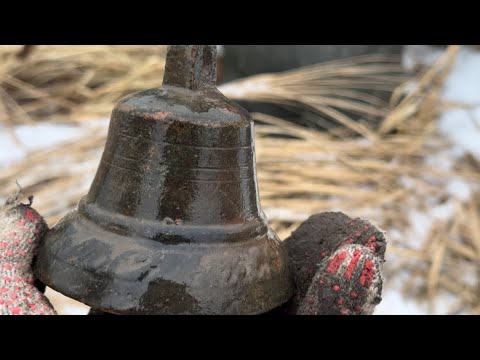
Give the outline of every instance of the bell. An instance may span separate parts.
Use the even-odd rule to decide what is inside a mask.
[[[88,194],[81,199],[76,209],[58,222],[46,236],[40,246],[34,268],[39,279],[52,288],[97,310],[114,314],[257,314],[266,312],[288,301],[293,293],[293,283],[287,266],[286,255],[275,234],[269,227],[260,205],[256,175],[253,122],[248,112],[222,95],[216,88],[216,45],[175,45],[168,48],[163,87],[139,92],[122,98],[113,109],[106,144],[99,167]]]

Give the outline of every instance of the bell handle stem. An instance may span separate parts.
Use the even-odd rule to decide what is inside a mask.
[[[177,86],[192,90],[197,90],[204,87],[209,87],[216,86],[216,72],[217,50],[216,45],[172,45],[168,47],[166,60],[165,71],[163,81],[163,85]]]

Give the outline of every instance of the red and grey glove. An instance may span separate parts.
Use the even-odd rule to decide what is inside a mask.
[[[56,313],[52,305],[43,294],[44,289],[39,289],[40,284],[36,281],[31,267],[37,246],[44,233],[48,230],[48,226],[42,217],[31,206],[33,197],[29,198],[30,204],[23,204],[18,201],[19,195],[9,198],[4,206],[0,206],[0,315],[55,315]]]
[[[284,243],[288,251],[290,268],[297,286],[297,292],[294,298],[280,310],[284,313],[302,315],[355,314],[363,315],[372,314],[376,306],[381,300],[383,280],[381,273],[386,247],[386,242],[384,233],[367,221],[359,219],[352,219],[341,212],[327,212],[318,214],[312,216],[299,226]]]

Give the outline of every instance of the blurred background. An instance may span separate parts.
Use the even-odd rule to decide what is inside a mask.
[[[218,80],[220,92],[249,109],[256,122],[257,171],[262,206],[272,226],[283,240],[310,214],[325,211],[342,211],[351,216],[369,219],[387,232],[388,246],[383,299],[375,314],[480,314],[480,50],[479,46],[374,45],[218,45]],[[79,46],[9,45],[0,47],[0,202],[17,191],[16,180],[23,187],[25,195],[35,194],[34,206],[52,226],[71,209],[88,190],[98,165],[105,141],[110,113],[115,103],[124,95],[161,85],[167,46]],[[89,308],[48,288],[47,294],[60,314],[86,314]]]

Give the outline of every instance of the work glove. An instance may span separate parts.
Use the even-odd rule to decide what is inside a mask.
[[[0,315],[56,315],[55,310],[44,294],[45,286],[35,279],[32,269],[32,263],[39,242],[48,229],[46,222],[31,206],[34,197],[29,197],[29,204],[22,204],[19,200],[21,191],[16,195],[7,199],[5,205],[0,205]]]

